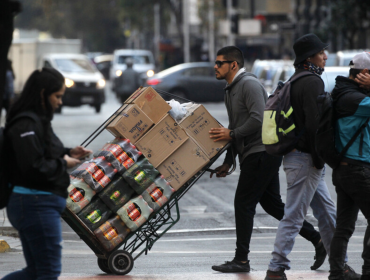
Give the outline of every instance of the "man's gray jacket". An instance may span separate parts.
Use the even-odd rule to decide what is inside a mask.
[[[234,131],[235,138],[232,142],[232,147],[239,157],[240,165],[248,155],[258,152],[265,151],[265,147],[262,143],[261,133],[265,104],[267,100],[267,94],[264,88],[257,78],[252,74],[247,72],[243,72],[234,79],[231,84],[225,87],[225,104],[227,109],[229,120],[229,129]],[[231,152],[229,149],[224,162],[231,166],[233,161]]]

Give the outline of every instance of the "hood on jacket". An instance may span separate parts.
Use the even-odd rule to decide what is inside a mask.
[[[240,74],[239,74],[232,82],[231,84],[227,84],[225,88],[224,87],[225,92],[226,90],[230,90],[236,83],[244,77],[246,76],[250,76],[256,78],[258,78],[253,74],[248,72],[244,72]]]
[[[361,88],[357,82],[346,77],[342,76],[337,76],[336,79],[336,83],[331,95],[332,95],[333,101],[333,102],[337,102],[338,99],[344,95],[352,92],[357,91],[365,94],[368,95],[368,94],[365,89]]]

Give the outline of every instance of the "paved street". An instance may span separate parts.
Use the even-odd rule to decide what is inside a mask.
[[[274,235],[278,222],[266,215],[260,206],[258,206],[254,226],[255,227],[250,255],[252,272],[248,274],[237,274],[227,275],[214,272],[209,268],[214,264],[220,264],[233,258],[235,243],[235,226],[233,208],[233,198],[239,173],[238,169],[230,176],[223,179],[209,178],[208,174],[204,175],[179,202],[181,219],[173,228],[170,233],[161,238],[153,247],[147,256],[143,255],[135,261],[134,270],[127,276],[104,276],[96,264],[96,256],[63,221],[63,236],[64,240],[63,261],[63,271],[61,279],[209,279],[264,279],[265,273],[273,245]],[[113,94],[107,93],[107,103],[103,105],[101,114],[96,114],[94,109],[87,106],[76,108],[63,108],[62,114],[56,115],[53,121],[53,126],[56,133],[62,140],[66,146],[74,146],[80,144],[120,106]],[[299,237],[291,255],[293,270],[287,272],[288,279],[327,279],[328,269],[327,262],[318,273],[308,270],[313,262],[314,251],[312,245]],[[12,248],[12,252],[0,254],[0,277],[23,266],[24,262],[21,251],[20,240],[8,238]],[[350,265],[357,271],[361,272],[361,262],[362,240],[366,222],[360,213],[355,235],[351,240],[349,248]],[[227,116],[223,103],[217,104],[204,104],[211,114],[227,127]],[[108,132],[104,131],[89,147],[94,151],[113,138]],[[282,168],[280,173],[281,193],[284,201],[286,192],[285,188],[286,184],[285,175]],[[327,169],[326,180],[333,198],[337,199],[331,181],[331,170]],[[2,225],[9,226],[4,214],[0,211],[0,235]],[[317,224],[310,211],[306,218],[316,226]],[[223,155],[214,166],[222,163]]]

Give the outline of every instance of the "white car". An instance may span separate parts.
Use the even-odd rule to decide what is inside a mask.
[[[133,69],[141,74],[142,81],[145,82],[147,78],[152,77],[155,73],[155,63],[152,52],[148,50],[121,49],[114,51],[113,56],[112,64],[110,72],[110,79],[112,86],[113,91],[115,87],[115,82],[117,78],[121,76],[123,71],[126,69],[126,58],[133,58]]]
[[[51,67],[56,69],[62,73],[65,78],[66,91],[63,97],[63,106],[71,106],[73,107],[87,104],[95,108],[96,112],[99,113],[101,109],[101,104],[105,102],[105,96],[104,92],[105,84],[106,83],[102,75],[86,55],[80,54],[47,54],[41,59],[39,67]]]

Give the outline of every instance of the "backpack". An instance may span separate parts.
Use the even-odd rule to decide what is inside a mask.
[[[293,150],[300,137],[304,134],[305,129],[296,134],[295,126],[292,113],[293,113],[293,109],[291,105],[290,98],[291,85],[300,78],[314,74],[308,71],[304,71],[292,77],[285,83],[280,82],[274,93],[270,95],[266,103],[264,114],[262,129],[262,141],[265,146],[266,152],[269,154],[277,156],[282,156]]]
[[[320,158],[333,169],[337,167],[347,151],[362,131],[367,125],[370,119],[369,117],[352,137],[345,147],[344,147],[340,153],[336,150],[335,145],[335,123],[336,119],[335,116],[334,103],[331,94],[325,92],[317,97],[317,102],[319,114],[320,115],[319,124],[316,134],[315,138],[316,146],[316,150]]]
[[[30,118],[40,123],[41,122],[39,118],[36,113],[27,111],[29,112],[23,112],[14,117],[10,122],[11,123],[6,124],[6,127],[0,127],[0,210],[6,207],[13,189],[13,186],[9,184],[9,181],[7,169],[8,163],[7,165],[8,153],[8,147],[5,135],[7,129],[19,119],[26,117]]]

